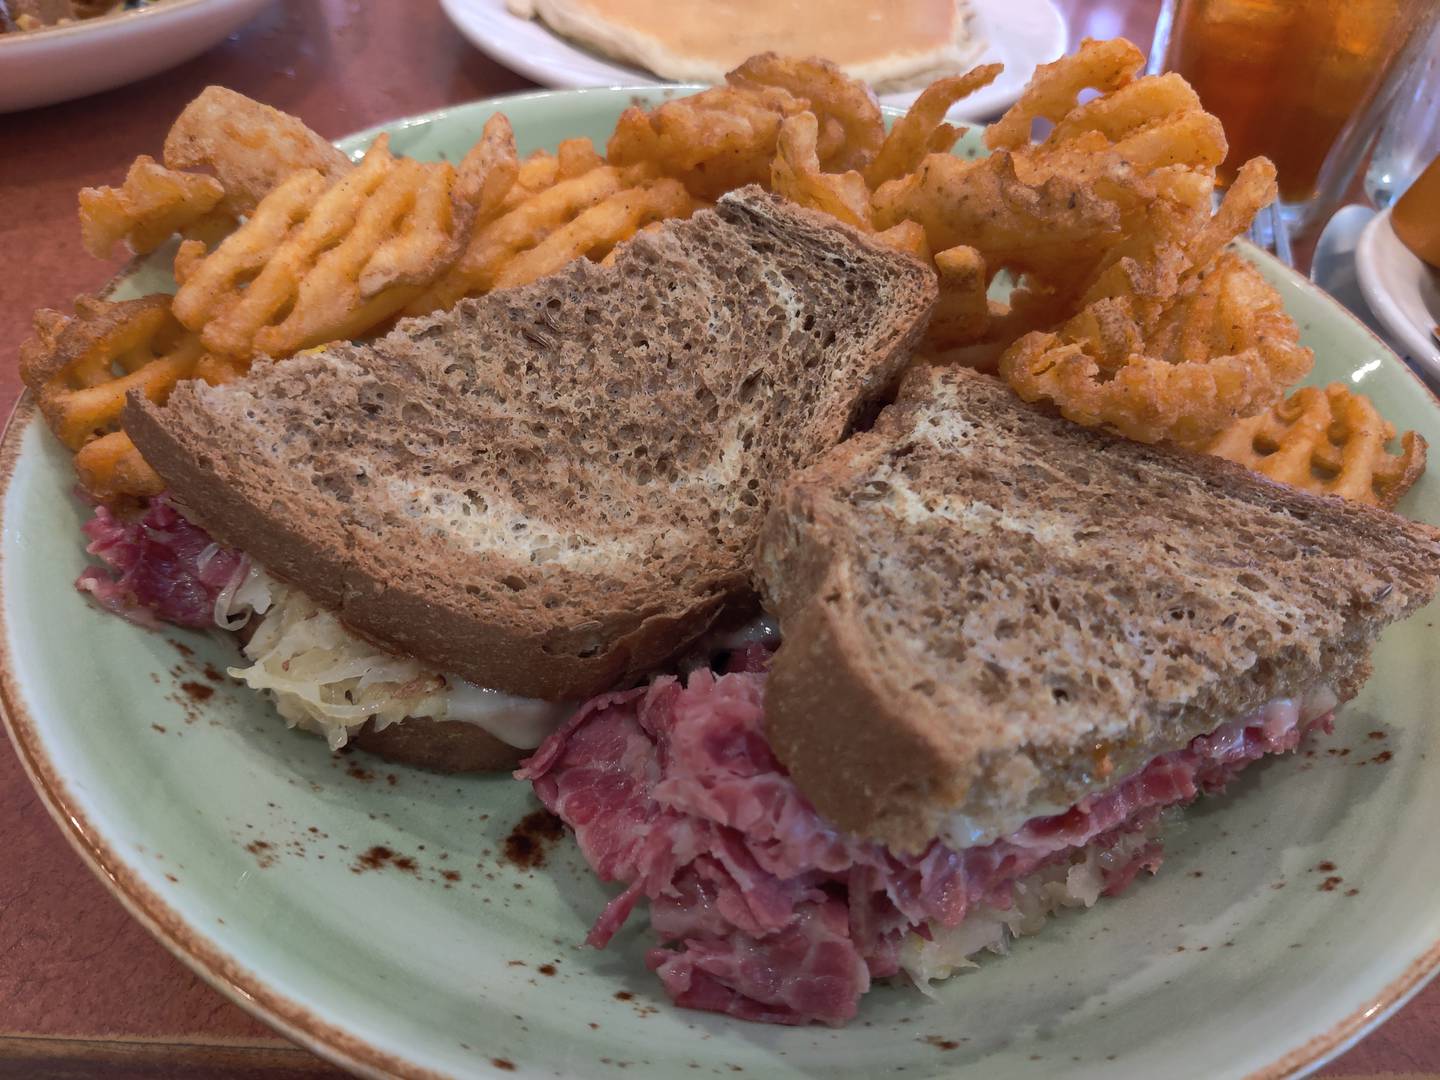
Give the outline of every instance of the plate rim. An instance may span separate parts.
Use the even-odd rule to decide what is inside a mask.
[[[1374,216],[1363,228],[1356,249],[1356,271],[1362,294],[1376,316],[1390,333],[1394,334],[1413,355],[1414,360],[1440,376],[1440,346],[1429,341],[1425,332],[1416,326],[1380,282],[1377,268],[1380,260],[1379,247],[1382,234],[1387,232],[1399,243],[1390,222],[1393,208],[1386,208]]]
[[[139,878],[84,815],[46,751],[35,720],[26,707],[11,653],[4,578],[0,573],[0,719],[30,784],[69,845],[108,891],[163,947],[225,998],[320,1057],[364,1076],[444,1080],[447,1074],[425,1068],[370,1043],[362,1037],[316,1015],[309,1007],[278,991],[175,910]],[[1365,1006],[1361,1006],[1269,1064],[1249,1073],[1246,1080],[1278,1080],[1305,1075],[1343,1052],[1401,1008],[1440,972],[1440,939],[1422,951]],[[688,84],[648,84],[570,89],[546,89],[478,99],[390,120],[333,140],[339,146],[382,131],[433,123],[459,107],[497,105],[517,99],[696,89]],[[22,390],[0,429],[0,533],[6,528],[6,511],[26,437],[40,415],[29,390]],[[1295,286],[1320,295],[1332,310],[1360,329],[1440,408],[1440,397],[1417,372],[1364,322],[1325,290],[1263,250],[1241,241],[1252,259],[1257,252]],[[134,260],[119,271],[101,292],[108,292],[133,270]],[[484,1067],[478,1075],[500,1077],[500,1072]]]

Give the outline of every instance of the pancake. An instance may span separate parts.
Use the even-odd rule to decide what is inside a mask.
[[[967,66],[981,52],[984,42],[974,34],[968,0],[506,0],[512,13],[540,19],[559,35],[607,57],[642,68],[669,80],[715,83],[749,56],[764,52],[825,57],[881,92],[917,87]]]

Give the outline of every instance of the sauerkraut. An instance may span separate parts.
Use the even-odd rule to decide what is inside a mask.
[[[265,615],[243,650],[251,666],[230,668],[228,673],[258,691],[269,692],[286,723],[323,734],[332,750],[338,750],[369,720],[378,730],[409,717],[445,718],[448,700],[446,676],[411,659],[388,654],[346,630],[337,618],[300,591],[283,585],[252,564],[241,579],[223,593],[216,603],[216,624],[231,630],[243,625],[253,613]]]
[[[282,584],[247,559],[216,597],[214,623],[227,630],[242,629],[255,615],[264,615],[243,651],[251,666],[229,668],[229,674],[256,690],[267,692],[287,724],[323,734],[332,750],[338,750],[369,721],[377,731],[411,717],[472,723],[512,746],[533,749],[573,711],[574,703],[524,698],[481,687],[408,658],[388,653],[346,629],[337,617],[298,590]]]
[[[1090,907],[1103,895],[1107,878],[1129,866],[1154,841],[1169,814],[1163,814],[1151,824],[1123,837],[1119,842],[1101,851],[1094,843],[1075,853],[1069,860],[1047,866],[1015,882],[1012,905],[1008,910],[982,905],[967,912],[963,921],[951,929],[931,924],[931,941],[911,932],[902,944],[899,961],[916,986],[929,994],[928,983],[948,978],[962,969],[978,967],[973,957],[984,951],[1005,955],[1013,938],[1037,933],[1052,915],[1065,908]]]

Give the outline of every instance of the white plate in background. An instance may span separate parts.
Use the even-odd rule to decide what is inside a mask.
[[[503,65],[545,86],[568,89],[621,85],[653,84],[665,81],[644,70],[619,64],[555,35],[542,21],[519,18],[508,11],[504,0],[440,0],[451,21],[475,47]],[[1037,65],[1055,60],[1064,52],[1068,40],[1064,17],[1050,0],[971,0],[978,34],[986,40],[986,49],[970,66],[999,61],[1006,69],[995,81],[953,108],[952,115],[968,119],[987,119],[999,114],[1015,101]],[[903,108],[915,100],[918,90],[882,95],[883,104]],[[805,53],[802,42],[795,51]]]
[[[271,0],[170,0],[144,8],[27,32],[0,34],[0,114],[66,101],[113,88],[156,74],[204,52],[245,23]]]

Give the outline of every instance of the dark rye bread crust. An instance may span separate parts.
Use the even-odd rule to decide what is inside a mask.
[[[933,274],[921,264],[825,217],[751,188],[725,196],[714,209],[635,237],[608,268],[583,260],[543,281],[464,302],[451,311],[404,322],[383,340],[257,366],[247,377],[222,387],[182,382],[163,408],[132,394],[123,425],[184,508],[213,534],[336,611],[347,626],[385,648],[509,693],[556,700],[586,697],[646,674],[700,637],[730,600],[749,593],[749,565],[764,513],[783,479],[841,440],[904,366],[936,297]]]
[[[1440,532],[1384,511],[1279,485],[1221,459],[1139,444],[1080,427],[1022,404],[1002,383],[963,370],[920,367],[907,374],[899,399],[870,432],[856,436],[791,481],[767,518],[757,562],[757,580],[784,636],[766,687],[766,727],[773,748],[819,811],[843,829],[907,850],[922,848],[955,810],[983,829],[1061,808],[1221,723],[1326,680],[1347,700],[1368,675],[1370,649],[1383,626],[1431,600],[1440,576]]]
[[[390,761],[447,773],[506,771],[514,770],[533,750],[510,746],[474,724],[456,721],[411,717],[377,732],[370,723],[350,738],[350,745]]]

